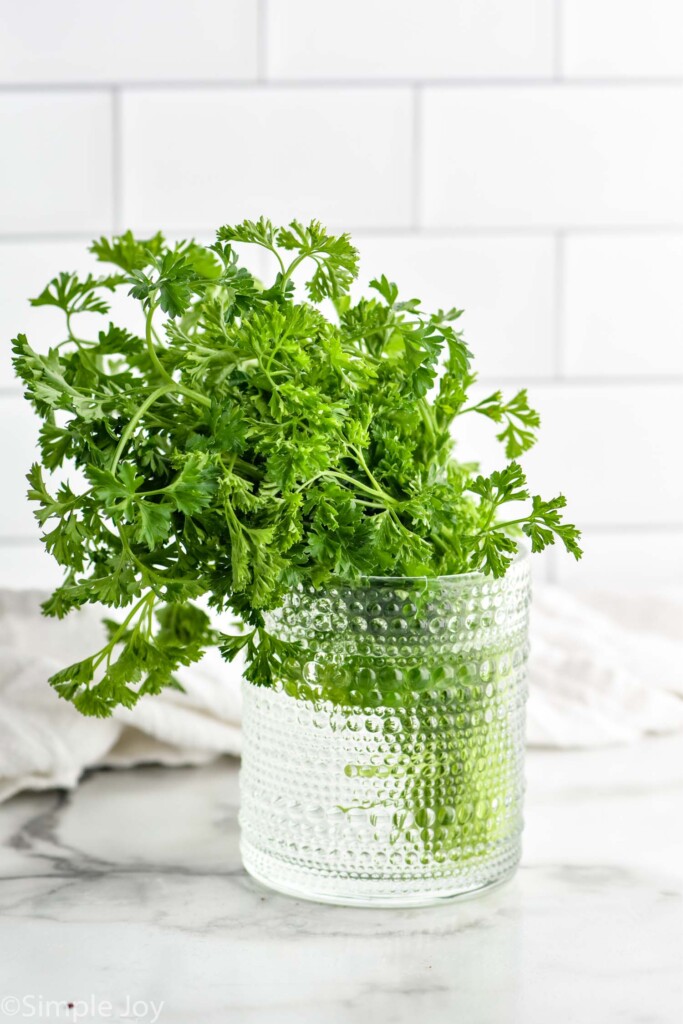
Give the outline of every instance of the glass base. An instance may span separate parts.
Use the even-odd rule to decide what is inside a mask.
[[[519,858],[502,874],[492,879],[469,880],[467,884],[455,878],[437,880],[432,878],[404,880],[387,878],[350,878],[322,876],[312,872],[309,877],[298,867],[287,865],[255,849],[243,840],[241,844],[242,862],[248,874],[258,882],[270,889],[288,896],[313,902],[343,906],[395,908],[412,908],[432,906],[475,898],[499,887],[511,880],[517,870]]]
[[[244,683],[240,824],[244,865],[256,879],[281,892],[319,902],[371,906],[424,906],[480,893],[510,877],[519,861],[523,803],[524,717],[526,689],[528,566],[522,562],[499,581],[474,575],[430,580],[373,580],[319,592],[302,588],[292,591],[268,620],[268,629],[290,646],[271,687]]]

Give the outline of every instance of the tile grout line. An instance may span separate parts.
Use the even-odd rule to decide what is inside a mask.
[[[416,230],[411,226],[389,226],[345,225],[344,229],[353,235],[365,238],[398,237],[417,233],[424,239],[442,239],[455,241],[473,238],[478,239],[494,239],[498,237],[523,237],[552,238],[560,231],[565,238],[575,236],[614,237],[625,236],[659,235],[683,237],[683,224],[654,224],[650,225],[585,225],[573,227],[548,225],[539,227],[527,225],[494,225],[439,227],[421,226]],[[68,241],[90,240],[93,231],[106,230],[106,221],[85,230],[41,232],[0,232],[0,245],[21,243],[34,244]],[[184,235],[199,235],[211,233],[211,226],[183,225],[170,227],[169,231]],[[342,225],[337,225],[338,230],[342,230]]]
[[[413,231],[418,231],[420,227],[422,207],[422,146],[423,142],[422,121],[423,95],[421,87],[417,84],[412,91],[412,154],[411,209],[411,222]]]
[[[556,84],[565,82],[564,73],[563,49],[564,45],[564,13],[563,0],[554,0],[553,15],[553,78]]]
[[[266,83],[268,76],[268,32],[267,28],[268,16],[268,0],[257,0],[257,33],[256,70],[257,80],[259,84]]]
[[[141,91],[150,90],[164,91],[206,89],[246,90],[264,86],[273,89],[301,89],[409,89],[414,86],[454,89],[463,88],[557,88],[563,90],[586,88],[682,88],[683,75],[670,76],[556,77],[554,72],[543,76],[437,77],[433,78],[416,76],[379,78],[281,78],[268,76],[264,77],[263,81],[256,77],[232,78],[190,78],[183,80],[162,78],[153,80],[125,79],[88,80],[0,83],[0,94],[17,94],[35,92],[50,94],[64,92],[106,92],[114,88],[128,88]]]
[[[542,227],[497,225],[473,227],[435,227],[421,226],[416,230],[412,225],[394,226],[342,225],[338,223],[337,229],[346,230],[355,237],[363,239],[397,238],[419,234],[419,238],[460,242],[471,239],[486,240],[517,238],[553,239],[559,228],[551,226]],[[668,237],[683,238],[683,224],[655,224],[649,225],[630,225],[563,227],[561,231],[565,239],[573,237],[618,238],[625,236],[655,236],[661,234]],[[0,231],[0,245],[39,245],[60,242],[73,242],[90,241],[93,232],[108,230],[104,219],[99,225],[94,225],[87,229],[70,231]],[[179,236],[210,234],[212,229],[210,225],[198,226],[172,225],[167,229]]]
[[[566,360],[565,355],[566,336],[565,323],[565,284],[566,262],[565,236],[563,231],[557,231],[554,238],[555,260],[554,291],[554,331],[553,360],[554,376],[559,380],[564,380]]]
[[[122,232],[123,200],[123,149],[122,126],[121,91],[119,87],[114,87],[112,91],[112,132],[111,136],[112,152],[112,164],[111,168],[112,178],[112,225],[114,233]]]

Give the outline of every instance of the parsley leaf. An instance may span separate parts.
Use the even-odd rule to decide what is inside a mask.
[[[358,255],[348,235],[331,235],[318,221],[281,226],[262,218],[219,228],[215,244],[168,243],[161,233],[139,238],[131,232],[93,242],[91,252],[112,271],[99,277],[60,273],[32,302],[57,307],[65,314],[65,327],[47,353],[37,352],[23,333],[13,340],[14,367],[40,420],[39,460],[29,469],[29,494],[46,548],[64,570],[64,580],[44,605],[44,613],[60,617],[89,602],[123,610],[120,624],[107,618],[108,640],[101,650],[53,675],[51,684],[84,714],[103,716],[178,683],[176,671],[216,644],[228,660],[245,651],[247,679],[264,686],[286,679],[295,650],[268,632],[266,612],[279,606],[286,591],[297,585],[319,587],[369,574],[430,576],[476,571],[502,576],[515,557],[519,537],[527,537],[534,552],[560,541],[572,556],[580,558],[579,531],[562,519],[565,499],[531,497],[518,457],[534,443],[540,422],[523,389],[507,401],[498,391],[469,407],[466,399],[475,380],[470,350],[457,326],[462,310],[426,312],[417,298],[405,298],[384,274],[371,281],[372,296],[352,301],[348,291],[358,271]],[[487,476],[456,458],[454,436],[460,414],[475,412],[496,423],[509,463]],[[87,337],[72,325],[81,313],[108,315],[111,295],[119,289],[142,308],[144,325],[139,337],[108,321]],[[252,244],[272,252],[277,269],[273,281],[261,284],[241,265],[238,249]],[[245,631],[232,636],[215,631],[199,600],[242,621]],[[297,268],[309,269],[304,298],[296,298]],[[316,305],[331,298],[338,317],[331,321]],[[58,468],[61,482],[49,479]]]
[[[506,402],[499,390],[465,411],[474,411],[491,419],[497,423],[505,423],[504,429],[496,436],[504,444],[507,458],[516,458],[532,447],[536,440],[535,432],[540,426],[540,415],[528,405],[527,389],[522,389],[513,398]]]

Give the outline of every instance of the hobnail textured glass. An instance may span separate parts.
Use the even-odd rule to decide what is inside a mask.
[[[426,904],[488,888],[509,878],[519,861],[522,818],[529,570],[527,555],[520,555],[502,580],[475,574],[428,579],[370,578],[360,584],[317,591],[294,590],[268,621],[270,631],[297,646],[271,689],[244,683],[244,744],[241,777],[242,856],[246,869],[256,878],[275,889],[311,899],[341,903],[400,905]]]

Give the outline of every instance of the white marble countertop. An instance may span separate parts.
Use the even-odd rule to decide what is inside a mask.
[[[531,752],[528,759],[527,824],[523,864],[514,882],[482,898],[425,910],[363,910],[307,904],[268,892],[243,874],[238,853],[236,764],[227,760],[203,769],[148,769],[93,773],[72,796],[54,793],[18,797],[0,808],[0,1020],[159,1021],[163,1024],[329,1024],[370,1021],[375,1024],[682,1024],[683,1012],[683,740],[674,737],[625,748],[581,753]]]

